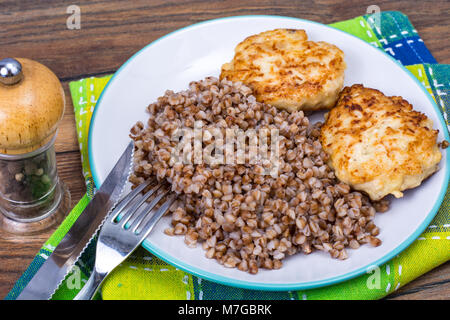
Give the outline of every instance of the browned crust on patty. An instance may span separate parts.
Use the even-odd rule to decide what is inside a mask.
[[[220,78],[235,81],[240,81],[252,88],[258,101],[267,103],[289,111],[327,109],[333,107],[343,85],[345,65],[343,52],[334,45],[324,42],[308,41],[305,30],[287,29],[276,29],[248,37],[235,48],[235,55],[232,61],[223,65]]]
[[[390,193],[398,197],[402,195],[401,191],[420,185],[421,181],[437,170],[437,166],[441,158],[441,154],[437,146],[437,140],[438,130],[433,130],[433,123],[427,116],[420,112],[413,110],[413,106],[409,102],[398,96],[388,97],[378,90],[364,87],[359,84],[343,88],[336,106],[326,115],[326,122],[322,128],[320,139],[324,149],[330,156],[330,165],[334,168],[339,179],[351,185],[359,190],[366,191],[374,201]]]

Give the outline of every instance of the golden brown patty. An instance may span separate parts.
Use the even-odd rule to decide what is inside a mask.
[[[304,30],[288,29],[276,29],[248,37],[235,48],[235,55],[232,61],[223,65],[220,77],[233,81],[240,81],[252,87],[258,101],[270,104],[289,111],[328,109],[334,106],[344,81],[344,71],[346,67],[343,57],[343,52],[335,46],[329,43],[308,41]]]
[[[423,180],[437,170],[441,155],[436,142],[438,131],[432,129],[433,125],[432,121],[423,114],[413,110],[412,105],[400,97],[388,97],[378,90],[366,88],[361,85],[354,85],[350,87],[345,87],[341,93],[337,105],[326,116],[326,123],[322,126],[320,139],[324,149],[330,156],[329,164],[335,171],[337,177],[342,181],[351,185],[354,189],[365,191],[372,200],[378,200],[389,194],[399,197],[403,197],[402,190],[419,186]]]

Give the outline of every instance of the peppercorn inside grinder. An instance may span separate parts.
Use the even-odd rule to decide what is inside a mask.
[[[45,66],[35,61],[22,58],[13,59],[7,58],[0,61],[0,226],[3,234],[18,235],[32,235],[44,232],[62,221],[70,207],[70,194],[64,183],[58,178],[54,146],[58,124],[62,118],[65,106],[65,96],[61,84],[55,74]]]

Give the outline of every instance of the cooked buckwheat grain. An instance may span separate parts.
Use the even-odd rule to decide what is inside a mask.
[[[352,191],[348,185],[339,182],[332,171],[326,164],[328,159],[318,139],[321,123],[311,124],[302,111],[290,113],[256,101],[251,89],[240,83],[209,77],[203,80],[190,83],[188,90],[176,93],[168,91],[147,107],[149,118],[146,126],[141,122],[136,123],[131,130],[131,138],[135,141],[134,172],[130,180],[136,186],[151,177],[170,182],[173,190],[179,194],[177,204],[172,207],[172,225],[164,232],[169,235],[185,235],[185,243],[191,248],[200,242],[208,258],[213,258],[226,267],[234,268],[255,274],[259,268],[279,269],[287,256],[299,253],[308,254],[316,250],[328,252],[332,258],[344,259],[348,257],[346,248],[358,249],[361,244],[381,245],[381,241],[376,237],[380,232],[373,222],[376,210],[387,211],[387,202],[382,202],[375,206],[361,193]],[[180,140],[170,138],[181,128],[194,128],[194,123],[200,119],[203,125],[203,148],[207,148],[213,141],[213,130],[221,130],[224,136],[226,128],[247,129],[279,129],[279,167],[278,176],[264,175],[264,169],[271,165],[269,161],[262,161],[251,164],[248,158],[244,164],[206,164],[193,161],[194,154],[190,154],[192,165],[171,161],[171,155]]]

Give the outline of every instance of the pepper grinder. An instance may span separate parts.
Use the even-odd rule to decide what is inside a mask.
[[[7,58],[0,61],[0,228],[8,235],[34,235],[44,232],[62,221],[70,207],[70,194],[66,186],[59,178],[57,172],[54,146],[58,125],[63,116],[65,105],[65,95],[60,82],[54,73],[42,64],[32,60],[21,58]]]

